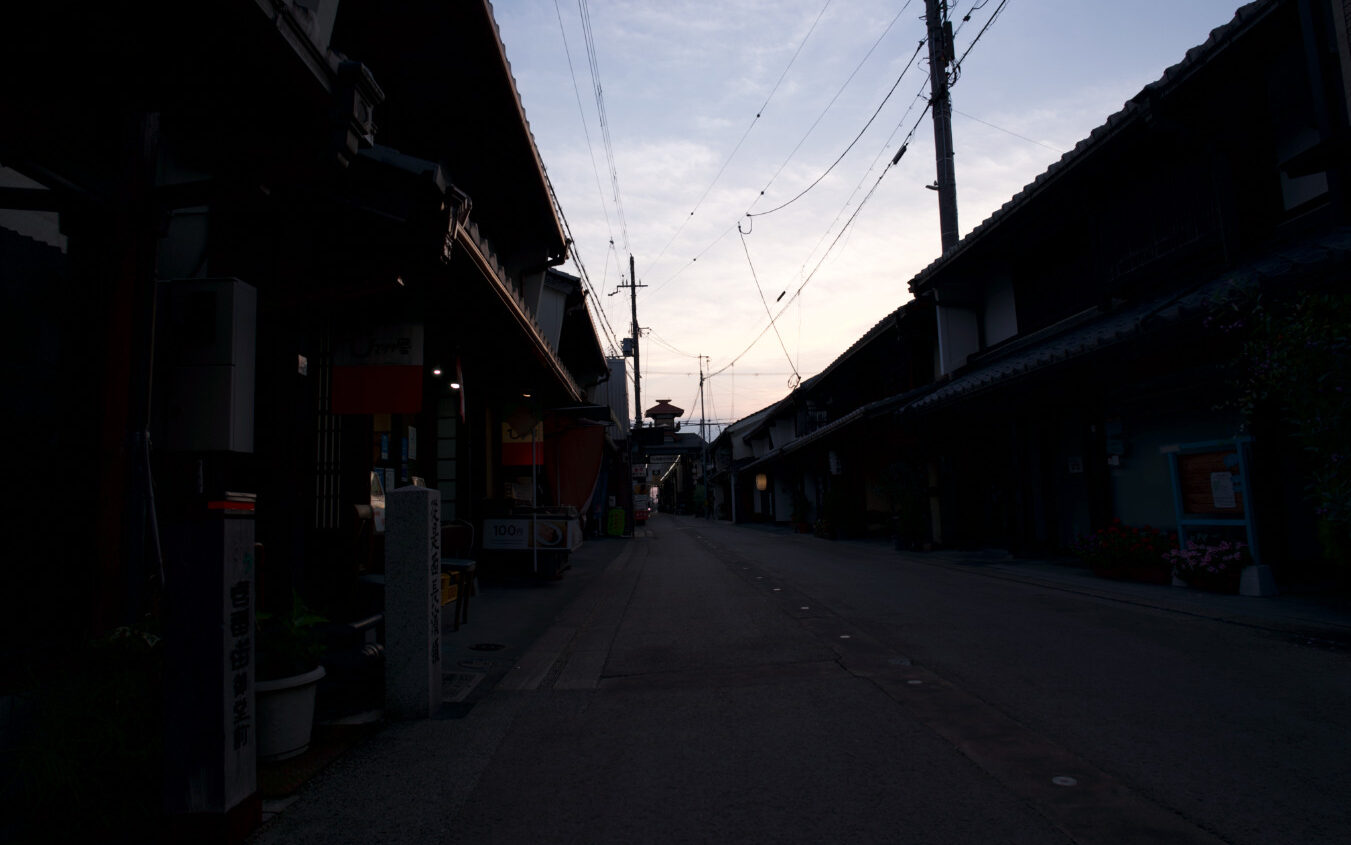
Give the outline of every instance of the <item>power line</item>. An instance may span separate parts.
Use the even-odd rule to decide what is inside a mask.
[[[752,204],[765,194],[826,115],[889,32],[914,0],[907,0],[904,5],[879,36],[810,126],[793,149],[784,160]]]
[[[738,372],[737,374],[742,376],[757,377],[780,377],[794,375],[792,372],[758,371],[760,372]],[[652,375],[694,376],[698,375],[696,371],[659,371],[648,369],[645,374]],[[705,374],[706,379],[712,376]]]
[[[908,147],[909,142],[932,105],[930,100],[910,130],[899,151],[883,171],[850,217],[846,222],[812,271],[777,314],[771,316],[769,325],[764,328],[747,347],[726,365],[718,370],[708,374],[710,378],[727,370],[751,350],[799,296],[818,271],[835,246],[857,217],[891,168],[897,164]],[[1007,4],[1008,0],[1001,0],[1000,4],[995,10],[959,60],[957,64],[964,59]],[[982,9],[986,3],[982,3],[971,11]]]
[[[694,208],[682,221],[677,230],[652,262],[655,266],[665,254],[667,250],[694,216],[723,174],[762,115],[813,33],[817,25],[833,0],[826,0],[813,22],[763,103],[711,182],[701,195]]]
[[[872,124],[914,63],[926,41],[921,39],[909,61],[872,115],[855,137],[844,150],[826,170],[798,194],[785,202],[767,211],[752,213],[748,210],[746,217],[758,217],[771,214],[791,205],[818,185],[844,158],[853,148]],[[762,189],[760,196],[765,195]]]
[[[770,324],[774,329],[775,334],[795,376],[800,379],[791,357],[787,350],[782,337],[779,331],[760,284],[746,243],[745,232],[738,226],[740,238],[753,279],[766,313],[770,320]]]
[[[558,2],[554,0],[555,7],[560,27],[560,31],[578,108],[585,140],[588,147],[589,159],[592,165],[599,197],[601,201],[601,208],[611,240],[613,242],[613,232],[595,158],[584,107],[581,99],[580,90],[572,61],[565,28]]]
[[[545,175],[546,186],[556,211],[562,224],[571,249],[571,256],[578,269],[581,278],[592,300],[597,300],[597,294],[590,280],[571,232],[569,223],[564,213],[556,192],[546,170]],[[611,357],[617,356],[619,345],[602,307],[595,308],[602,320],[602,327],[606,333],[609,350]]]
[[[765,194],[818,124],[829,110],[876,48],[890,31],[896,22],[910,5],[913,0],[907,0],[901,10],[892,20],[849,75],[831,100],[816,119],[789,155],[781,164],[764,188],[758,193],[746,211],[746,216],[759,216],[772,213],[794,202],[822,181],[849,152],[870,126],[886,103],[905,74],[913,64],[919,52],[926,40],[921,39],[915,53],[886,96],[879,105],[872,116],[851,142],[830,167],[800,193],[785,203],[769,211],[752,214],[751,209],[758,200]],[[725,230],[711,243],[702,250],[690,261],[685,263],[669,277],[656,286],[651,293],[655,294],[692,266],[700,258],[729,235],[734,227],[739,225],[735,223]],[[667,243],[658,258],[664,255],[671,242]],[[723,169],[727,168],[725,162]],[[684,228],[683,222],[680,230]],[[692,211],[690,216],[694,216]]]
[[[908,143],[918,128],[928,110],[927,105],[907,136],[900,150],[883,171],[827,249],[811,272],[777,314],[771,316],[770,322],[744,350],[723,367],[709,374],[710,377],[721,373],[731,367],[754,347],[776,322],[811,281],[842,236],[847,231],[874,193],[884,177],[900,159],[908,147]]]
[[[1056,147],[1020,134],[1013,131],[989,122],[954,108],[953,112],[984,125],[1025,141],[1045,148],[1063,155],[1066,151]]]
[[[954,65],[954,73],[959,75],[962,62],[993,23],[1007,5],[1008,0],[1001,0],[1000,4],[996,8],[991,14],[984,25]],[[983,8],[986,3],[982,3],[981,5],[974,8],[973,12]],[[969,20],[970,14],[968,13],[963,22]]]
[[[613,195],[625,250],[631,252],[619,183],[617,168],[604,100],[594,36],[589,13],[588,0],[578,0],[578,4],[598,113],[598,117],[608,163]]]
[[[894,137],[906,123],[916,104],[928,102],[922,95],[923,87],[927,86],[927,79],[890,134],[880,147],[872,162],[842,206],[808,254],[799,271],[799,277],[804,279],[807,267],[818,250],[853,203],[854,199],[862,189],[878,164],[893,146]]]
[[[651,339],[668,350],[674,353],[685,357],[698,358],[702,356],[682,351],[661,337],[651,328],[644,329],[644,331]]]

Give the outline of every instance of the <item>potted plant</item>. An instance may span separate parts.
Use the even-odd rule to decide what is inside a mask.
[[[258,758],[265,761],[277,761],[300,755],[308,749],[312,734],[317,686],[326,673],[319,660],[325,648],[319,627],[328,620],[310,609],[297,594],[293,594],[290,608],[284,613],[258,613],[258,640],[255,689],[257,710]]]
[[[1174,575],[1192,587],[1214,592],[1237,593],[1240,585],[1242,569],[1249,563],[1246,544],[1226,540],[1216,541],[1206,538],[1190,539],[1184,547],[1172,549],[1165,554],[1165,558],[1172,566]]]
[[[1132,580],[1160,584],[1170,584],[1172,567],[1165,555],[1176,543],[1176,536],[1157,530],[1150,526],[1139,527],[1124,525],[1120,519],[1114,518],[1109,525],[1077,540],[1071,550],[1099,577],[1121,580]]]

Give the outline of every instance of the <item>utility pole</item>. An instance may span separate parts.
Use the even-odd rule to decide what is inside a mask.
[[[708,447],[704,391],[705,379],[702,366],[705,356],[699,356],[700,379],[699,388],[701,422],[700,427],[700,436],[702,441],[701,470],[701,476],[704,489],[704,514],[706,518],[710,513],[712,506],[712,497],[708,477],[708,465],[707,461]]]
[[[637,315],[636,292],[638,288],[647,286],[638,284],[635,273],[634,257],[630,254],[630,275],[629,284],[617,286],[621,289],[627,287],[631,292],[632,324],[631,323],[632,337],[625,339],[625,356],[632,354],[634,361],[634,387],[635,424],[629,440],[630,488],[634,488],[632,474],[633,468],[638,465],[638,457],[641,451],[639,439],[642,422],[641,389],[640,391],[641,373],[639,351],[639,327]],[[633,511],[633,494],[629,498],[629,521],[631,526],[635,526]],[[649,482],[645,472],[642,481],[644,486]],[[638,490],[633,490],[635,496]]]
[[[629,287],[631,291],[632,329],[632,349],[634,361],[635,409],[635,431],[642,428],[641,390],[640,386],[641,378],[639,340],[639,327],[637,315],[636,292],[639,287],[647,287],[637,283],[634,266],[634,258],[630,254],[630,285],[619,285],[620,288]]]
[[[941,244],[944,254],[958,243],[957,203],[948,68],[955,58],[951,23],[948,16],[948,0],[926,0],[926,15],[930,66],[931,102],[934,127],[937,174],[936,186],[939,202]]]

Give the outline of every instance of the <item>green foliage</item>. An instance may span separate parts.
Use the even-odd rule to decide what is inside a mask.
[[[1278,297],[1236,285],[1216,301],[1206,324],[1241,338],[1241,351],[1234,365],[1235,403],[1248,427],[1265,413],[1281,421],[1295,442],[1309,454],[1311,469],[1306,490],[1328,537],[1351,537],[1351,292],[1302,290],[1290,296]]]
[[[324,650],[324,643],[318,627],[329,620],[310,609],[297,593],[293,593],[291,606],[287,612],[276,614],[260,612],[256,615],[258,632],[256,674],[257,680],[271,680],[305,673],[317,667]]]

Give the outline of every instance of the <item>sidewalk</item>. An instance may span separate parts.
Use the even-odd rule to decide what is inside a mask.
[[[1105,599],[1191,615],[1342,646],[1351,646],[1351,592],[1282,594],[1266,598],[1211,593],[1189,588],[1104,579],[1081,567],[1047,560],[1017,558],[1001,550],[943,550],[926,552],[893,552],[898,558],[994,578],[1001,578]],[[734,527],[773,535],[794,536],[793,528],[770,523],[740,523]],[[855,543],[892,551],[889,542],[875,539],[847,539],[821,542]]]
[[[1083,568],[1041,560],[1018,559],[1004,553],[990,552],[937,551],[924,553],[897,553],[906,559],[990,577],[1001,578],[1184,614],[1351,647],[1351,594],[1284,594],[1267,597],[1256,597],[1210,593],[1191,588],[1104,579]]]
[[[559,579],[498,575],[485,566],[477,591],[468,602],[468,621],[454,631],[453,606],[442,609],[442,709],[431,721],[443,723],[460,721],[508,675],[555,620],[632,541],[624,539],[605,538],[588,541],[570,557],[571,568]],[[409,724],[385,720],[378,712],[316,725],[310,751],[291,760],[259,766],[259,782],[263,800],[263,826],[248,841],[268,841],[268,824],[294,804],[308,782],[341,765],[341,761],[384,733],[391,737],[407,729]],[[407,748],[399,766],[416,767],[420,759],[415,751]]]

